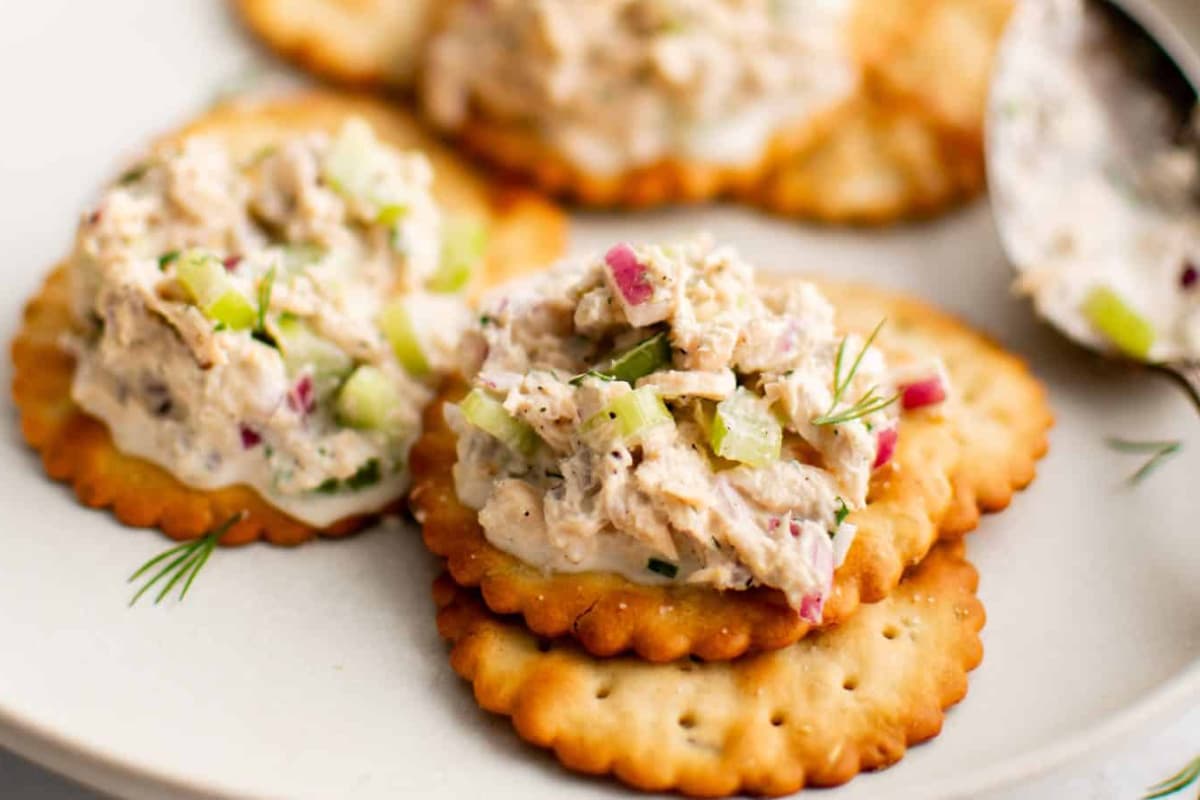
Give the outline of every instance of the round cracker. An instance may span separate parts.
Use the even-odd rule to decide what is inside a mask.
[[[436,4],[430,0],[234,0],[237,10],[247,26],[271,49],[313,73],[344,83],[366,86],[409,87],[417,70],[422,43],[432,27]]]
[[[873,477],[867,508],[850,516],[859,532],[845,562],[835,573],[834,591],[825,609],[824,625],[848,619],[862,603],[879,602],[898,584],[904,569],[922,559],[940,535],[957,536],[976,527],[981,509],[996,510],[1009,504],[1015,490],[1028,484],[1047,445],[1046,432],[1052,421],[1044,390],[1020,360],[956,319],[921,302],[873,288],[824,281],[819,284],[837,308],[839,324],[847,329],[867,333],[883,318],[889,320],[878,340],[883,347],[943,357],[958,399],[946,418],[917,412],[903,417],[897,456]],[[652,661],[668,661],[691,653],[709,660],[731,659],[748,652],[781,648],[805,636],[811,629],[774,589],[726,592],[686,584],[647,586],[610,573],[546,573],[489,544],[474,512],[457,501],[451,471],[455,458],[455,441],[436,402],[427,411],[425,432],[412,451],[414,486],[410,503],[422,523],[427,547],[446,559],[450,574],[463,586],[479,586],[490,609],[501,614],[521,614],[531,631],[544,636],[572,635],[594,654],[605,656],[631,650]],[[454,399],[459,389],[448,389],[441,400]]]
[[[837,224],[878,225],[934,216],[978,196],[985,184],[985,166],[982,139],[946,129],[918,104],[883,95],[875,82],[866,81],[853,102],[844,108],[829,132],[792,157],[778,161],[760,180],[741,189],[739,198],[776,214]]]
[[[11,348],[14,365],[13,395],[26,441],[41,454],[45,469],[52,478],[70,483],[83,504],[110,509],[126,525],[160,528],[174,539],[196,538],[236,515],[244,515],[222,538],[223,544],[240,544],[261,538],[276,544],[297,545],[318,535],[341,536],[360,528],[371,516],[355,516],[318,530],[278,511],[245,486],[206,491],[186,487],[159,466],[119,453],[104,425],[81,411],[69,396],[75,362],[60,344],[72,327],[66,266],[59,265],[26,308],[23,323]],[[435,171],[434,193],[445,209],[487,220],[490,235],[487,262],[472,286],[475,292],[557,259],[565,243],[565,219],[559,211],[530,193],[496,188],[478,176],[435,141],[409,116],[375,101],[315,92],[281,99],[221,106],[163,139],[167,141],[198,134],[219,137],[238,153],[251,154],[287,135],[308,130],[336,130],[348,117],[357,115],[369,120],[381,140],[404,149],[418,148],[429,156]]]
[[[779,162],[761,182],[742,194],[743,199],[774,213],[829,222],[876,225],[933,216],[966,202],[981,193],[985,186],[984,119],[993,59],[1014,4],[1010,0],[862,0],[851,20],[850,39],[863,74],[859,94],[826,136],[791,158]]]
[[[862,770],[882,768],[901,759],[909,746],[938,735],[947,709],[967,693],[967,673],[981,662],[984,610],[974,595],[978,573],[962,558],[961,545],[941,545],[886,600],[862,610],[843,625],[784,649],[731,662],[652,664],[629,658],[598,660],[567,641],[540,641],[515,622],[494,617],[473,594],[442,578],[435,587],[440,632],[454,643],[450,663],[472,685],[478,704],[486,710],[510,717],[517,734],[532,744],[549,749],[569,769],[588,774],[609,774],[638,789],[711,797],[738,793],[781,795],[812,785],[844,784]]]

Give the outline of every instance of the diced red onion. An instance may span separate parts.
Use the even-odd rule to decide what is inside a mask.
[[[631,305],[640,305],[648,301],[653,296],[653,288],[648,279],[646,268],[638,262],[635,252],[628,244],[620,243],[609,249],[604,258],[615,285],[627,303]]]
[[[315,409],[315,393],[311,375],[304,374],[296,383],[288,394],[287,401],[289,408],[298,413],[307,415]]]
[[[891,427],[879,430],[876,436],[877,444],[877,451],[873,468],[877,469],[887,464],[892,458],[895,452],[898,440],[898,429]]]
[[[1190,262],[1185,263],[1184,268],[1180,277],[1180,283],[1183,289],[1192,289],[1200,280],[1200,272],[1194,264]]]
[[[243,259],[243,256],[239,255],[233,255],[224,259],[222,263],[226,271],[231,272],[235,271]]]
[[[801,618],[812,624],[819,624],[822,619],[824,605],[832,589],[833,576],[835,567],[833,546],[828,535],[814,526],[802,526],[792,523],[792,532],[799,535],[799,545],[805,553],[819,581],[818,586],[803,597],[798,611]]]
[[[943,402],[946,398],[946,391],[940,376],[930,377],[901,387],[901,403],[904,410],[912,410]]]
[[[261,443],[262,439],[261,435],[257,432],[245,425],[240,425],[240,433],[241,441],[244,449],[251,449]]]

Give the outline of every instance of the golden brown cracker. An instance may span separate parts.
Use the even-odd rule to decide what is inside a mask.
[[[475,596],[444,577],[435,585],[439,630],[453,645],[451,664],[471,685],[482,708],[511,718],[518,735],[534,745],[552,750],[566,768],[588,774],[609,774],[638,789],[710,797],[740,793],[782,795],[808,786],[842,785],[861,771],[883,768],[900,760],[908,747],[938,735],[947,709],[967,693],[967,673],[981,662],[984,609],[974,595],[978,576],[957,545],[938,546],[885,601],[864,608],[843,624],[784,649],[727,662],[651,664],[630,658],[596,659],[568,641],[541,641],[514,620],[494,617]]]
[[[985,188],[984,125],[986,99],[995,52],[1013,6],[1012,0],[860,0],[852,17],[849,40],[863,74],[859,94],[828,133],[799,154],[778,163],[762,181],[743,193],[743,199],[776,213],[836,223],[879,224],[932,216],[975,197]]]
[[[1036,475],[1036,462],[1048,452],[1048,432],[1055,422],[1045,387],[1033,376],[1025,362],[988,337],[951,316],[920,301],[863,285],[821,281],[819,285],[839,310],[839,322],[862,331],[870,330],[882,316],[888,319],[882,341],[894,343],[912,352],[940,356],[947,367],[954,397],[951,413],[963,453],[953,477],[954,503],[941,522],[943,536],[954,537],[974,529],[981,511],[1000,511],[1009,505],[1016,491],[1029,485]]]
[[[450,573],[462,585],[479,586],[490,608],[501,614],[518,613],[535,633],[545,636],[573,635],[592,653],[609,656],[630,649],[651,661],[668,661],[690,653],[711,660],[732,659],[746,652],[784,647],[807,634],[810,628],[776,591],[762,588],[728,593],[693,585],[641,585],[611,573],[546,573],[490,545],[472,510],[457,502],[451,472],[455,457],[455,438],[443,419],[439,401],[426,411],[425,432],[412,451],[414,486],[410,503],[422,522],[426,544],[435,553],[446,558]],[[898,584],[904,569],[922,559],[935,542],[952,497],[968,497],[969,491],[952,486],[951,475],[969,475],[958,471],[960,451],[957,425],[934,414],[912,413],[902,419],[897,456],[874,476],[866,508],[849,517],[859,527],[855,543],[835,575],[834,592],[824,610],[824,624],[834,624],[849,617],[861,603],[879,602]],[[899,335],[905,328],[927,326],[929,340],[977,342],[976,334],[945,315],[916,302],[878,292],[857,294],[842,292],[833,299],[847,325],[868,330],[886,316],[894,321],[883,330],[880,341],[884,347],[906,344]],[[453,399],[458,386],[441,399]],[[975,522],[964,517],[957,527]]]
[[[761,180],[743,188],[738,197],[775,214],[839,224],[882,225],[900,220],[930,217],[976,196],[986,184],[982,138],[965,137],[943,129],[919,106],[882,98],[875,89],[865,85],[853,102],[847,106],[829,132],[792,157],[777,162]]]
[[[429,0],[234,0],[237,11],[251,31],[274,51],[314,73],[340,82],[358,85],[409,87],[417,69],[422,45],[430,29],[437,4]]]
[[[856,56],[864,70],[882,82],[893,97],[915,100],[939,125],[974,139],[981,139],[993,61],[1000,41],[1015,5],[1014,0],[860,0],[851,22],[851,39]]]
[[[82,412],[70,399],[70,386],[75,364],[60,342],[71,327],[66,267],[60,266],[51,274],[37,296],[26,307],[24,322],[11,348],[15,367],[13,394],[25,440],[41,454],[46,471],[52,478],[70,483],[83,504],[109,509],[124,523],[140,527],[158,527],[174,539],[195,538],[242,511],[247,513],[221,540],[227,545],[263,538],[275,544],[299,544],[319,533],[331,536],[344,535],[362,526],[369,517],[347,518],[319,531],[276,510],[247,487],[237,486],[206,492],[185,487],[160,467],[117,451],[105,426]],[[410,117],[372,101],[312,93],[290,98],[251,104],[241,103],[220,107],[167,139],[201,133],[220,137],[238,152],[251,153],[286,134],[311,129],[334,129],[352,113],[369,119],[381,139],[404,148],[418,147],[430,155],[435,168],[435,193],[443,206],[456,213],[474,214],[488,220],[492,235],[487,264],[475,286],[477,290],[557,258],[565,240],[565,220],[557,210],[526,192],[497,190],[457,162],[449,152],[430,140]]]

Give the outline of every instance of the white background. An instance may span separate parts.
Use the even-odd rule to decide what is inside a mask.
[[[43,0],[23,3],[7,0],[0,6],[0,85],[4,102],[0,138],[0,232],[6,254],[20,253],[28,273],[9,288],[23,296],[34,286],[37,272],[68,249],[77,213],[123,155],[132,151],[152,132],[165,130],[206,105],[213,95],[254,71],[255,56],[219,0],[96,0]],[[1200,751],[1200,710],[1179,709],[1181,721],[1128,742],[1120,753],[996,797],[1094,799],[1139,797],[1141,788],[1173,771]],[[91,797],[91,793],[0,751],[0,797],[55,799]],[[1176,12],[1200,25],[1200,5],[1193,0],[1177,0]],[[0,658],[20,658],[0,641]],[[86,669],[86,654],[80,654],[80,669]],[[21,613],[19,609],[2,609],[0,614]],[[12,320],[5,320],[2,330],[11,331]]]

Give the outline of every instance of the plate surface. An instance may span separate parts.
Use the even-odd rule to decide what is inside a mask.
[[[435,631],[429,585],[437,568],[410,527],[381,528],[347,541],[285,551],[261,546],[216,555],[184,604],[127,609],[126,575],[165,544],[156,533],[124,530],[47,480],[20,441],[7,406],[0,456],[0,529],[0,743],[85,781],[131,796],[464,796],[485,786],[491,798],[578,798],[626,795],[615,783],[576,779],[516,739],[506,722],[481,713],[449,668]],[[832,272],[910,291],[954,309],[1026,356],[1050,386],[1059,421],[1039,481],[1002,516],[988,519],[969,544],[989,614],[984,665],[973,674],[969,698],[951,713],[942,736],[890,770],[859,779],[830,797],[972,797],[1110,746],[1151,722],[1180,712],[1200,699],[1200,551],[1195,540],[1200,444],[1196,419],[1180,393],[1158,379],[1096,365],[1037,324],[1023,302],[1009,295],[1010,279],[985,207],[978,206],[935,225],[876,234],[818,231],[732,209],[578,218],[572,247],[582,253],[621,239],[676,237],[707,228],[765,267]],[[56,0],[5,11],[0,31],[0,73],[8,76],[9,121],[0,150],[0,216],[5,222],[0,334],[9,341],[22,304],[52,262],[68,250],[77,213],[118,160],[156,132],[194,112],[254,61],[254,53],[216,0],[88,4]],[[1139,462],[1107,451],[1102,439],[1109,434],[1186,439],[1184,454],[1136,490],[1121,484]],[[6,387],[12,374],[4,359],[0,380]]]

